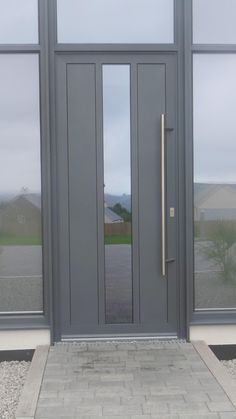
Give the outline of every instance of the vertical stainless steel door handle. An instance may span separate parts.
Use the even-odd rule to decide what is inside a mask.
[[[165,277],[166,275],[166,214],[165,201],[166,203],[165,180],[165,114],[161,114],[161,118],[160,116],[161,122],[161,176],[161,262],[162,276]]]

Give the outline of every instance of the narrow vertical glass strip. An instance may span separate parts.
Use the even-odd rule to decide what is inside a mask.
[[[103,121],[104,143],[104,223],[105,245],[105,291],[106,311],[105,315],[106,323],[112,324],[123,323],[131,323],[133,320],[133,296],[132,273],[132,230],[131,195],[131,139],[130,116],[130,65],[103,65]]]

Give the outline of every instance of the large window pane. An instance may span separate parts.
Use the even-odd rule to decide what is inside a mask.
[[[174,37],[174,23],[173,0],[71,0],[57,0],[58,16],[58,42],[61,43],[173,43]]]
[[[193,0],[193,42],[200,44],[236,44],[236,27],[235,23],[236,19],[236,4],[235,0]]]
[[[0,44],[34,44],[38,43],[38,0],[0,0]]]
[[[15,54],[0,54],[0,61],[0,312],[31,311],[43,311],[42,274],[41,213],[40,137],[39,82],[39,61],[37,55]]]
[[[194,55],[193,63],[194,111],[194,218],[195,240],[195,305],[196,309],[231,308],[236,308],[236,165],[235,161],[236,151],[236,129],[235,120],[236,98],[236,55],[230,54],[211,54],[203,55]]]
[[[131,192],[130,119],[130,65],[103,65],[103,104],[104,138],[104,211],[105,255],[105,285],[106,307],[106,323],[131,323],[133,320],[133,297],[132,274],[132,233]]]

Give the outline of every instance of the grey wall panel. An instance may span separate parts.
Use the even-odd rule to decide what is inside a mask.
[[[97,263],[97,203],[96,180],[96,118],[95,114],[96,110],[95,91],[95,66],[92,64],[68,64],[67,69],[68,129],[69,196],[69,235],[70,257],[70,284],[71,306],[71,324],[83,325],[88,324],[93,324],[97,322],[98,308],[97,274],[98,270]]]

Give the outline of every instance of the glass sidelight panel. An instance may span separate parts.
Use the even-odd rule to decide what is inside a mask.
[[[41,175],[40,152],[39,59],[37,54],[0,54],[0,61],[0,193],[0,312],[43,312],[42,253],[41,216]]]
[[[236,98],[236,54],[198,54],[193,57],[194,119],[194,197],[195,267],[195,309],[223,309],[236,308],[236,166],[235,162],[236,150],[236,131],[235,120]]]
[[[106,318],[106,323],[131,323],[133,319],[132,264],[132,220],[131,197],[131,157],[130,118],[130,65],[103,65],[103,119],[104,141],[104,222],[105,244],[105,284]]]
[[[174,43],[174,0],[57,0],[58,38],[58,43]]]

